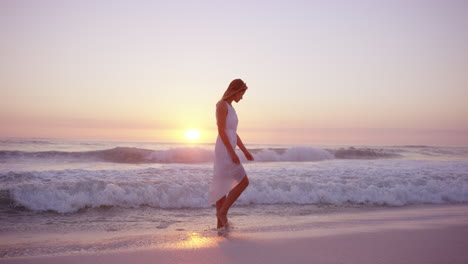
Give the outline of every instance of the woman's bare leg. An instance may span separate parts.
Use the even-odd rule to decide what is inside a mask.
[[[234,188],[229,193],[224,201],[221,208],[217,211],[217,216],[223,226],[226,228],[228,227],[227,222],[228,224],[227,214],[230,208],[233,204],[247,187],[249,185],[249,181],[246,175],[241,182]]]
[[[216,215],[218,215],[226,199],[226,196],[224,196],[216,202]],[[218,216],[217,219],[217,227],[218,229],[223,227],[224,226],[220,220]]]

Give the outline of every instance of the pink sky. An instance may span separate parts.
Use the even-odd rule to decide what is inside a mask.
[[[229,3],[213,1],[0,1],[0,93],[0,137],[48,137],[73,139],[183,141],[183,132],[192,128],[202,131],[201,141],[214,142],[216,135],[214,106],[232,79],[243,78],[250,88],[241,102],[235,106],[240,119],[239,132],[245,143],[329,144],[391,144],[468,145],[468,77],[467,73],[468,49],[468,4],[464,1],[239,1]]]

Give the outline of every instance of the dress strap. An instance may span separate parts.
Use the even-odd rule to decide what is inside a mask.
[[[231,105],[227,102],[223,100],[219,102],[218,102],[216,106],[216,113],[218,111],[219,107],[220,104],[225,103],[228,107],[233,108],[232,105]]]

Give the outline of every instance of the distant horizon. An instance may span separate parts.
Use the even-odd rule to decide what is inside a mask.
[[[144,143],[159,144],[190,145],[194,146],[199,145],[214,145],[216,141],[171,141],[155,140],[133,139],[100,139],[70,138],[48,137],[0,137],[0,141],[5,140],[30,140],[32,141],[37,140],[63,141],[78,142],[82,141],[87,142],[100,142],[133,143]],[[256,145],[273,145],[296,146],[347,146],[351,147],[355,146],[370,147],[444,147],[455,148],[459,147],[463,148],[468,147],[468,144],[464,145],[422,144],[417,143],[409,144],[401,143],[403,144],[381,143],[370,144],[360,143],[334,143],[314,142],[292,143],[286,143],[284,142],[280,143],[248,142],[244,142],[247,146]]]

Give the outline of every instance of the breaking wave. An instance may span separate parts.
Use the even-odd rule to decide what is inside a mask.
[[[176,148],[165,150],[154,150],[129,147],[117,147],[111,149],[92,151],[73,152],[57,151],[25,152],[27,151],[0,151],[0,162],[13,159],[21,159],[62,160],[80,161],[93,162],[132,163],[136,164],[141,163],[199,163],[212,162],[214,158],[214,153],[213,149],[199,148],[194,147]],[[283,161],[292,162],[298,162],[319,161],[333,159],[370,159],[393,158],[401,157],[399,154],[377,149],[357,148],[351,148],[331,150],[299,146],[299,147],[268,149],[257,149],[251,150],[256,162],[279,162]],[[239,157],[245,161],[244,155],[239,151]]]
[[[59,160],[96,161],[122,163],[198,163],[211,161],[213,158],[213,152],[210,150],[199,148],[178,148],[158,151],[131,147],[117,147],[112,149],[93,151],[74,152],[52,151],[35,152],[13,151],[0,151],[0,160],[16,158],[31,159]]]
[[[337,150],[329,150],[334,154],[335,158],[342,159],[371,159],[392,158],[396,158],[401,157],[401,155],[393,152],[389,152],[389,150],[378,149],[362,148],[358,148],[351,147],[347,148],[341,148]]]
[[[468,163],[446,162],[433,163],[423,162],[393,160],[391,166],[381,167],[381,163],[391,161],[376,161],[375,166],[367,165],[365,170],[361,165],[331,166],[327,164],[315,163],[305,167],[289,163],[281,166],[259,165],[247,167],[251,184],[237,203],[241,205],[260,204],[333,204],[340,205],[349,203],[356,204],[387,205],[399,206],[411,204],[447,204],[468,202],[468,192],[466,188]],[[171,168],[154,168],[127,170],[67,170],[0,173],[1,188],[0,193],[0,206],[18,207],[36,211],[53,211],[61,213],[72,213],[82,209],[114,206],[130,208],[145,206],[160,208],[209,208],[207,196],[213,168],[209,165],[171,165]]]

